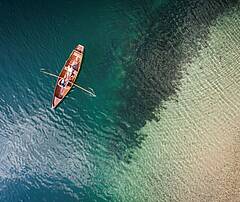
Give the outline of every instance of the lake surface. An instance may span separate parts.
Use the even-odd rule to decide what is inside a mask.
[[[240,36],[240,2],[236,0],[188,0],[170,1],[166,0],[100,1],[10,1],[0,0],[0,91],[0,201],[8,202],[23,201],[64,201],[224,201],[239,201],[240,195]],[[91,97],[74,88],[56,110],[51,110],[51,101],[56,80],[41,73],[39,69],[44,68],[51,72],[58,74],[72,50],[78,43],[86,46],[81,72],[77,81],[81,86],[94,88],[97,98]]]

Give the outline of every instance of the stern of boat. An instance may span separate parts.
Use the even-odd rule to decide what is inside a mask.
[[[52,109],[54,109],[59,105],[62,100],[63,99],[58,98],[55,96],[54,95],[52,102]]]
[[[76,50],[80,52],[81,53],[85,52],[84,51],[84,46],[79,44],[78,44],[75,49]]]

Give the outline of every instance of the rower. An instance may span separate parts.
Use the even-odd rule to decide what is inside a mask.
[[[66,87],[68,83],[67,76],[66,75],[62,78],[61,79],[59,83],[60,87],[66,88],[64,87]]]
[[[60,88],[61,86],[60,91],[60,96],[63,96],[63,92],[68,83],[68,81],[66,75],[65,75],[63,79],[62,77],[59,83]]]
[[[66,85],[65,79],[61,79],[60,84],[62,87],[65,87]]]

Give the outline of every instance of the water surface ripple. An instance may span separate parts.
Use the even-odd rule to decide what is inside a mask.
[[[139,1],[102,1],[80,2],[76,0],[70,1],[4,1],[0,1],[0,75],[0,92],[0,201],[160,201],[217,201],[236,200],[239,195],[239,108],[239,46],[239,1],[216,0],[212,1],[192,1],[188,0],[172,1],[143,0]],[[78,82],[82,85],[92,87],[97,93],[96,99],[91,98],[74,88],[57,110],[50,109],[55,80],[41,74],[39,70],[43,67],[54,73],[58,73],[72,49],[78,42],[86,46],[84,61]]]

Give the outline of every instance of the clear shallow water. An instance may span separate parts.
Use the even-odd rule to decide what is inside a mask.
[[[1,201],[134,201],[205,200],[209,201],[237,200],[239,195],[239,123],[239,108],[238,104],[239,94],[238,42],[239,38],[239,3],[235,1],[203,1],[153,2],[124,2],[110,1],[85,3],[67,2],[38,3],[2,1],[0,5],[1,13],[1,26],[0,47],[2,54],[0,58],[1,83],[6,83],[0,87],[2,94],[1,98],[0,181]],[[54,72],[58,72],[72,49],[78,43],[85,45],[86,49],[83,67],[78,83],[94,88],[97,94],[97,99],[90,98],[74,89],[56,111],[49,109],[55,80],[40,74],[40,68],[45,67]]]
[[[130,198],[134,201],[157,201],[160,199],[164,201],[239,201],[239,165],[239,148],[240,132],[239,123],[240,107],[238,102],[240,94],[239,89],[239,77],[240,73],[238,57],[239,57],[239,48],[238,44],[239,34],[233,27],[239,27],[239,14],[235,11],[218,18],[215,24],[210,28],[207,42],[208,46],[201,49],[198,56],[191,61],[181,65],[186,70],[181,81],[180,91],[177,94],[177,102],[175,98],[168,102],[164,103],[164,109],[161,105],[157,107],[154,113],[160,120],[147,121],[146,125],[138,132],[148,136],[142,144],[142,148],[135,151],[132,164],[127,166],[127,171],[120,175],[114,174],[118,188],[117,192],[120,196],[124,196],[124,202]],[[227,47],[223,48],[227,43]]]

